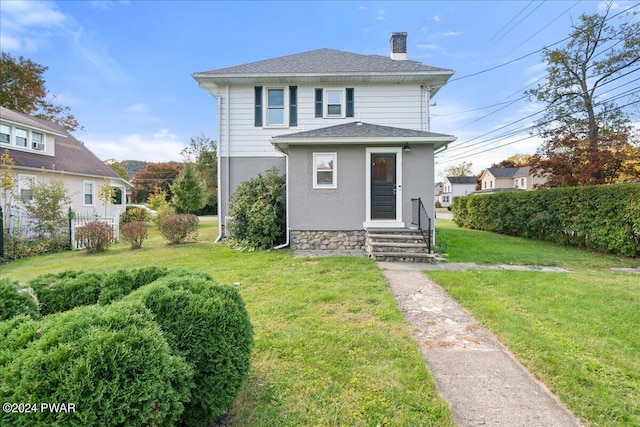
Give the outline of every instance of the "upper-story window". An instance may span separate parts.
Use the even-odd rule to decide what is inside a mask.
[[[315,88],[315,117],[337,118],[348,117],[354,117],[354,88],[336,89],[331,89]]]
[[[4,125],[0,125],[0,143],[10,144],[11,142],[11,131],[9,126]]]
[[[17,146],[23,147],[27,147],[29,145],[27,144],[28,138],[28,134],[27,130],[16,128],[15,131],[15,141]]]
[[[268,96],[267,97],[267,125],[285,125],[285,106],[284,104],[285,100],[284,89],[267,89]]]
[[[44,139],[44,135],[41,133],[32,131],[31,134],[32,148],[36,150],[41,150],[42,152],[45,148]]]
[[[254,127],[261,127],[293,127],[297,126],[297,86],[291,86],[287,88],[264,88],[261,86],[254,86]]]

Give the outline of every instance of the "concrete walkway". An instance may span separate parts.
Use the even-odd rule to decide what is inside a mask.
[[[449,403],[455,419],[461,426],[538,427],[580,426],[580,424],[547,388],[528,373],[489,331],[485,329],[445,292],[421,272],[427,268],[428,264],[392,263],[380,262],[378,266],[384,274],[407,320],[413,325],[412,334],[419,343],[425,360],[440,393]]]

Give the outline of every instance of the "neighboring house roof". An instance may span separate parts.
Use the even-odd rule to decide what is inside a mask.
[[[370,124],[357,121],[348,123],[273,137],[271,140],[273,144],[279,147],[290,145],[331,143],[360,144],[379,144],[391,142],[412,143],[418,144],[423,143],[432,143],[437,147],[447,144],[455,140],[455,136],[424,131]]]
[[[450,176],[452,177],[447,177],[447,180],[452,184],[473,184],[475,185],[477,181],[477,177],[473,176]]]
[[[365,55],[324,48],[306,52],[192,74],[194,78],[203,84],[207,81],[214,87],[227,84],[240,84],[262,79],[271,82],[280,82],[311,81],[308,77],[327,76],[337,76],[337,81],[347,82],[351,81],[355,82],[360,81],[427,82],[426,77],[436,78],[439,83],[444,84],[454,72],[451,70],[429,66],[416,61],[406,60],[397,60],[378,55]],[[436,93],[439,88],[434,85],[432,89],[432,95]],[[323,80],[330,83],[335,80]]]
[[[17,168],[41,169],[72,174],[99,177],[108,177],[121,180],[126,183],[124,180],[63,127],[55,123],[33,117],[0,107],[0,117],[4,120],[41,130],[54,135],[55,152],[54,156],[4,147],[9,150],[11,157],[14,161]]]

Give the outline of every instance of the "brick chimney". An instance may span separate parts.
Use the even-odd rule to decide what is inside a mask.
[[[394,32],[391,34],[390,43],[391,44],[390,55],[391,59],[396,60],[407,60],[407,50],[406,46],[407,32]]]

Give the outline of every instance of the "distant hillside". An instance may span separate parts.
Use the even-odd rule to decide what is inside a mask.
[[[131,178],[140,170],[145,168],[150,162],[145,161],[133,160],[125,160],[119,162],[126,170],[130,178]]]

